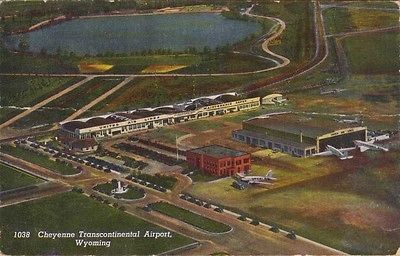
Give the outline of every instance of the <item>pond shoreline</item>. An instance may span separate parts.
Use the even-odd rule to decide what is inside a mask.
[[[57,25],[67,21],[79,19],[101,18],[104,17],[113,17],[136,16],[160,15],[177,14],[200,13],[221,13],[225,11],[229,11],[229,8],[223,7],[217,9],[211,10],[189,11],[181,10],[181,7],[177,7],[175,8],[167,8],[159,9],[147,12],[140,11],[134,10],[130,10],[123,12],[118,11],[118,12],[99,14],[93,14],[89,15],[77,16],[68,17],[64,15],[57,16],[57,17],[45,20],[33,25],[26,29],[12,32],[11,35],[15,35],[22,34],[42,29],[46,27]]]

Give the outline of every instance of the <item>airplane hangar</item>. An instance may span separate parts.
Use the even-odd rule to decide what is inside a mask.
[[[242,129],[233,131],[232,138],[250,145],[267,148],[286,153],[296,156],[305,157],[324,151],[328,145],[338,148],[345,148],[354,147],[354,140],[367,141],[367,127],[361,126],[357,123],[342,123],[326,117],[320,117],[313,115],[303,115],[286,112],[262,116],[247,120],[242,123]]]

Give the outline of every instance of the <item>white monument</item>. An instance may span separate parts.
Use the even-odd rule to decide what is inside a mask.
[[[121,181],[118,181],[117,184],[117,188],[114,189],[110,192],[113,194],[122,194],[127,192],[128,190],[129,189],[125,186],[122,186],[121,183]]]

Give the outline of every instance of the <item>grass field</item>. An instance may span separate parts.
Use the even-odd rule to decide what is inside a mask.
[[[136,186],[135,188],[131,188],[125,193],[120,195],[121,197],[121,198],[130,200],[139,199],[144,197],[144,193],[140,191]]]
[[[105,72],[109,73],[126,74],[135,73],[139,73],[147,68],[152,65],[166,65],[189,66],[199,62],[201,59],[201,57],[195,55],[189,54],[165,55],[158,55],[153,55],[143,56],[139,55],[127,56],[101,57],[94,57],[82,58],[81,62],[84,61],[90,63],[104,63],[114,66]]]
[[[259,59],[253,56],[241,54],[226,53],[228,54],[219,54],[203,56],[201,61],[188,67],[181,69],[182,73],[223,73],[246,72],[253,71],[273,67],[277,64],[272,63],[274,62]]]
[[[186,67],[186,65],[151,65],[140,71],[143,73],[166,73],[178,70]]]
[[[99,62],[82,62],[78,65],[80,73],[102,73],[107,71],[108,70],[113,68],[113,65],[111,65]]]
[[[24,76],[0,76],[0,89],[2,96],[0,99],[0,106],[7,106],[28,107],[33,105],[66,88],[70,85],[81,79],[79,78],[59,77],[46,77]]]
[[[137,238],[86,238],[85,240],[99,241],[97,240],[111,241],[110,247],[97,246],[84,248],[76,245],[75,239],[84,239],[80,238],[41,239],[36,236],[41,229],[50,232],[75,232],[78,237],[80,229],[86,232],[133,232],[140,231],[142,237],[146,231],[165,232],[165,229],[113,208],[74,192],[70,192],[34,201],[6,207],[0,209],[2,234],[1,238],[0,249],[3,253],[10,255],[43,255],[49,253],[67,255],[147,255],[158,254],[194,242],[190,239],[172,232],[172,238],[157,238],[159,239],[141,237]],[[14,231],[31,231],[31,239],[13,239]]]
[[[112,78],[103,77],[99,78],[96,78],[80,86],[74,90],[49,103],[43,107],[29,114],[12,125],[14,128],[21,129],[32,128],[30,127],[39,126],[50,125],[63,120],[69,116],[75,111],[81,108],[112,88],[122,80],[118,78]]]
[[[25,149],[21,147],[16,147],[8,145],[2,145],[0,151],[2,152],[35,164],[54,172],[64,175],[70,175],[80,173],[71,166],[70,166],[65,163],[57,162],[52,160],[46,156],[30,150]]]
[[[364,30],[393,26],[397,25],[398,19],[398,13],[391,11],[378,10],[364,9],[356,9],[334,8],[330,8],[324,11],[324,15],[328,34],[335,34],[345,32]]]
[[[0,108],[0,123],[2,123],[15,116],[24,111],[23,109],[11,108]]]
[[[4,191],[18,188],[36,184],[43,182],[43,180],[39,178],[30,175],[14,168],[10,166],[0,163],[0,191]]]
[[[10,52],[6,49],[0,43],[0,69],[2,72],[33,73],[78,73],[79,71],[78,67],[76,64],[80,59],[76,60],[76,57],[62,56],[49,56],[39,55],[23,54]]]
[[[265,15],[280,18],[285,21],[287,26],[286,29],[281,37],[281,44],[271,47],[271,50],[280,54],[288,58],[294,63],[303,62],[311,59],[314,53],[314,43],[312,6],[311,2],[305,1],[287,1],[279,3],[269,2],[264,2],[255,7],[254,12]]]
[[[149,205],[152,209],[166,215],[177,219],[189,224],[206,231],[214,233],[222,233],[231,230],[230,226],[224,224],[210,219],[199,215],[182,208],[175,206],[165,202],[159,202]]]
[[[123,80],[121,78],[103,77],[99,77],[92,80],[88,82],[83,84],[74,90],[67,94],[49,103],[47,107],[72,108],[78,109],[89,103],[107,91],[111,89],[120,82]],[[83,94],[86,97],[82,97]]]
[[[396,4],[396,3],[388,1],[375,1],[371,2],[367,1],[356,1],[352,2],[347,2],[344,4],[350,7],[359,7],[376,8],[393,9],[397,9],[398,7]]]
[[[103,101],[93,107],[86,115],[88,116],[96,114],[116,111],[121,110],[128,110],[140,107],[145,107],[158,106],[166,104],[171,104],[199,96],[216,94],[227,90],[234,91],[242,85],[245,85],[259,76],[238,76],[236,77],[211,77],[207,78],[197,77],[186,77],[142,78],[138,78],[126,85],[118,91]]]
[[[181,128],[185,130],[187,129],[188,130],[195,132],[201,132],[209,130],[213,130],[221,127],[222,125],[222,123],[214,121],[206,120],[200,120],[196,121],[190,122],[183,124],[181,124],[180,127]]]
[[[188,134],[188,133],[174,129],[170,127],[163,127],[158,129],[152,130],[140,135],[142,137],[144,137],[164,143],[171,144],[175,144],[177,138],[181,137]]]
[[[278,179],[272,189],[251,187],[243,191],[233,189],[229,184],[233,181],[223,180],[211,183],[196,183],[189,192],[194,195],[204,199],[208,199],[269,223],[288,230],[293,230],[306,237],[352,254],[392,254],[396,252],[400,235],[400,203],[398,182],[400,178],[399,174],[395,171],[400,161],[396,157],[398,151],[386,153],[375,152],[357,153],[351,162],[340,161],[333,158],[287,159],[279,157],[265,159],[263,165],[259,168],[260,160],[255,159],[256,163],[252,168],[256,174],[264,174],[270,168],[274,170],[274,174]],[[296,180],[295,184],[280,188],[280,183],[285,183]],[[315,175],[324,175],[320,178],[308,179]],[[262,155],[268,155],[265,151]]]
[[[400,67],[400,60],[396,57],[400,54],[398,46],[400,42],[400,35],[396,32],[389,33],[385,32],[386,33],[379,33],[371,35],[367,35],[354,37],[348,37],[342,40],[349,64],[351,73],[359,74],[397,74]]]
[[[72,109],[65,109],[49,108],[51,109],[45,108],[41,108],[32,112],[26,116],[17,121],[11,125],[12,127],[18,129],[39,128],[43,127],[44,128],[48,127],[52,125],[57,122],[61,121],[71,115],[75,111]]]

